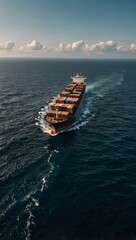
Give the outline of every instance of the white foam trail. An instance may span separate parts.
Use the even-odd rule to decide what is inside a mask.
[[[48,146],[44,146],[45,149],[48,149]]]
[[[34,198],[32,199],[35,205],[35,206],[39,206],[39,201],[36,199]]]
[[[32,209],[39,206],[39,201],[34,197],[32,197],[32,199],[30,203],[26,206],[26,212],[28,213],[28,217],[26,222],[25,233],[25,240],[30,240],[31,238],[31,230],[32,232],[31,227],[33,225],[35,225],[35,217],[32,213]],[[47,183],[49,182],[47,181],[54,168],[54,166],[52,162],[51,163],[51,159],[54,153],[58,153],[59,151],[56,149],[54,149],[50,154],[47,160],[48,163],[50,167],[49,172],[45,175],[46,176],[42,178],[42,185],[40,191],[43,192],[46,186],[47,187],[48,187]],[[30,197],[30,194],[29,195]]]
[[[33,197],[31,202],[26,206],[26,211],[28,215],[27,222],[26,220],[25,235],[25,240],[30,240],[31,238],[31,226],[34,225],[35,225],[35,217],[32,213],[32,208],[40,206],[39,205],[39,201],[35,198]]]
[[[80,117],[78,121],[74,123],[74,125],[67,129],[62,132],[65,132],[80,129],[80,128],[88,123],[91,119],[95,117],[95,114],[91,112],[93,103],[99,98],[105,97],[104,96],[105,94],[114,89],[117,85],[121,85],[124,79],[124,73],[115,73],[109,76],[103,77],[102,77],[96,82],[87,86],[86,89],[86,100],[82,109],[83,109]],[[91,94],[91,95],[89,94],[90,92]]]
[[[43,192],[45,188],[49,187],[48,186],[48,179],[50,175],[53,171],[55,167],[53,163],[52,164],[51,159],[54,153],[57,153],[58,155],[59,151],[59,150],[56,149],[52,151],[49,156],[47,160],[48,163],[50,167],[49,171],[42,179],[42,183],[41,190],[39,191]]]
[[[31,211],[32,206],[32,202],[26,206],[26,211],[28,214],[28,218],[26,222],[25,235],[25,240],[30,240],[31,238],[31,225],[34,225],[35,224],[34,220],[34,216]]]
[[[36,125],[39,126],[40,126],[41,130],[45,133],[50,133],[50,132],[46,126],[46,121],[44,120],[46,113],[47,112],[49,108],[51,103],[55,101],[55,100],[59,95],[55,96],[53,96],[53,98],[47,103],[48,104],[43,106],[45,107],[40,109],[42,110],[37,113],[39,114],[38,118],[35,118],[36,122],[37,120]]]
[[[30,193],[26,195],[23,199],[23,201],[25,201],[31,197],[31,196],[35,194],[35,191],[31,191]]]
[[[59,151],[55,149],[54,151],[55,153],[59,153]]]
[[[49,157],[47,161],[49,164],[51,169],[49,170],[52,171],[53,169],[53,165],[50,161],[51,158],[53,154],[53,151],[49,156]]]
[[[42,180],[42,184],[40,192],[41,191],[42,193],[46,185],[46,181],[45,176]]]
[[[86,110],[86,114],[83,115],[81,116],[77,122],[76,122],[71,126],[67,129],[62,132],[64,132],[76,130],[78,130],[85,125],[94,117],[95,117],[95,114],[91,114],[93,115],[87,117],[86,115],[87,113],[89,112],[87,111]],[[85,120],[85,115],[86,117],[86,118]]]
[[[97,82],[94,83],[87,86],[86,91],[87,93],[91,91],[92,93],[103,96],[103,94],[105,95],[108,91],[113,90],[117,85],[121,85],[124,79],[124,72],[122,73],[114,73],[109,76],[101,76],[98,80],[97,78]]]

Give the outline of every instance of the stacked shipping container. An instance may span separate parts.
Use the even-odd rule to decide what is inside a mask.
[[[69,114],[73,114],[76,109],[83,91],[85,87],[84,84],[80,83],[72,82],[72,83],[68,85],[68,86],[60,95],[60,97],[56,99],[56,103],[52,103],[50,106],[50,110],[47,111],[46,115],[47,117],[54,118],[54,120],[65,119],[66,119],[71,115]]]

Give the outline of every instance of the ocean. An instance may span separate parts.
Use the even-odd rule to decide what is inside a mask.
[[[45,59],[0,59],[0,189],[0,240],[136,240],[136,235],[136,60],[99,60]],[[87,86],[82,110],[78,121],[67,130],[53,137],[48,135],[43,119],[48,106],[67,85],[71,82],[70,77],[78,72],[87,77],[86,82]]]

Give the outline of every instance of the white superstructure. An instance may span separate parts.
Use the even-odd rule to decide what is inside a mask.
[[[82,82],[84,83],[84,80],[88,77],[84,77],[80,75],[78,73],[73,77],[70,78],[74,81],[73,82],[83,83]]]

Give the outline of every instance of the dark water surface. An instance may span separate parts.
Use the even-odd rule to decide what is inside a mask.
[[[0,188],[0,240],[7,240],[83,240],[131,240],[136,239],[136,61],[99,60],[63,60],[1,59],[0,64]],[[88,77],[86,93],[82,112],[78,122],[67,131],[51,138],[46,132],[43,118],[49,102],[53,101],[53,96],[57,96],[70,82],[70,76],[78,72]]]

